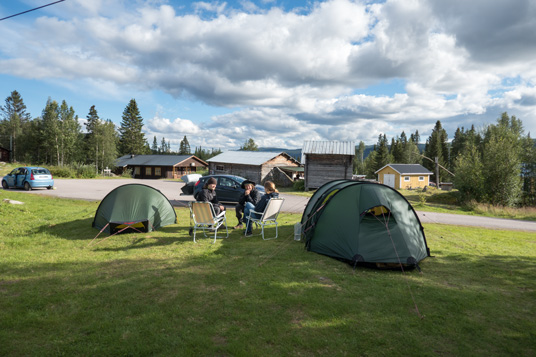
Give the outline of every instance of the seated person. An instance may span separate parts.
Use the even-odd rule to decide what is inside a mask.
[[[270,181],[266,181],[264,185],[265,190],[265,194],[264,194],[256,205],[254,205],[248,201],[245,205],[244,211],[244,215],[247,221],[246,224],[246,229],[245,236],[252,236],[252,226],[250,222],[249,217],[250,211],[260,212],[264,212],[266,206],[271,198],[279,198],[279,193],[276,188],[274,183]],[[260,216],[255,214],[254,218],[258,218]]]
[[[239,223],[233,229],[238,229],[243,227],[243,218],[244,208],[247,202],[251,203],[255,206],[261,198],[262,194],[255,188],[255,183],[249,180],[245,180],[240,186],[246,191],[240,196],[238,204],[235,206],[236,216]]]
[[[206,182],[202,189],[195,197],[196,201],[207,202],[212,203],[214,210],[215,214],[218,215],[225,210],[224,206],[220,204],[217,198],[215,189],[217,184],[217,180],[213,177],[210,177]]]

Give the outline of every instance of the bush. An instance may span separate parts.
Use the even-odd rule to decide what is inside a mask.
[[[298,180],[293,183],[293,189],[296,191],[305,191],[305,189],[304,180]]]
[[[50,172],[52,173],[53,177],[69,178],[76,177],[72,168],[68,166],[58,167],[60,166],[54,166],[52,167],[48,167]]]
[[[124,169],[121,174],[121,177],[126,178],[132,178],[132,169]]]
[[[95,167],[91,165],[80,165],[77,169],[77,175],[75,175],[79,178],[95,178],[96,176]]]

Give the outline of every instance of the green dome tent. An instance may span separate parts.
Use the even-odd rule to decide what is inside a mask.
[[[336,180],[327,183],[319,188],[308,202],[301,220],[302,230],[307,250],[345,261],[353,265],[373,265],[379,267],[398,267],[403,266],[416,267],[418,262],[430,255],[423,229],[416,213],[405,197],[391,187],[381,184],[362,181]]]
[[[101,202],[96,212],[92,226],[100,230],[100,232],[105,231],[112,234],[137,231],[140,232],[148,232],[170,224],[178,223],[176,213],[168,199],[158,190],[152,187],[141,184],[127,184],[118,187],[111,191],[106,196]]]

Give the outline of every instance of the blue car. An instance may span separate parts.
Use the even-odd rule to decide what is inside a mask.
[[[54,186],[54,181],[52,175],[48,169],[41,167],[20,167],[13,170],[7,175],[2,178],[2,186],[4,190],[11,188],[23,188],[27,191],[37,188],[43,188],[52,189]]]

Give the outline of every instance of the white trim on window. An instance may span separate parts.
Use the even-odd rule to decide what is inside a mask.
[[[410,181],[410,177],[408,176],[404,176],[404,180],[405,182],[409,182]]]
[[[424,176],[419,176],[418,180],[421,181],[425,181]]]

